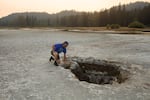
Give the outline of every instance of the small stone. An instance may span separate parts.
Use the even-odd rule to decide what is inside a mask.
[[[94,62],[94,58],[93,57],[89,57],[89,58],[84,59],[82,63],[84,63],[93,64]]]
[[[70,66],[71,71],[72,70],[77,68],[78,66],[79,68],[79,64],[76,62],[72,62]]]

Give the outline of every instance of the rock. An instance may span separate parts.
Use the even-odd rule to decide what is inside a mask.
[[[71,65],[70,69],[72,73],[73,73],[78,77],[82,77],[80,76],[84,73],[80,66],[77,64],[79,63],[73,62]]]
[[[93,64],[94,62],[94,58],[92,57],[87,58],[83,59],[83,62],[81,63]]]
[[[105,65],[106,63],[106,61],[102,60],[100,60],[94,59],[93,64],[100,65]]]
[[[79,80],[81,81],[85,81],[89,82],[90,79],[88,75],[84,73],[83,73],[81,74],[80,75]]]
[[[103,79],[103,84],[112,84],[113,79],[112,76],[104,76]]]
[[[77,62],[74,62],[72,61],[70,66],[70,70],[74,70],[75,69],[80,66],[79,65]]]
[[[130,74],[129,73],[129,72],[125,70],[121,70],[120,73],[119,77],[118,78],[119,83],[123,82],[128,79]]]
[[[71,63],[70,61],[67,61],[62,63],[59,65],[63,67],[66,69],[70,69]]]

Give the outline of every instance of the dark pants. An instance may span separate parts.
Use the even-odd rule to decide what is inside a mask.
[[[58,60],[60,59],[59,52],[57,56]],[[51,55],[53,55],[54,57],[53,51],[51,51]]]

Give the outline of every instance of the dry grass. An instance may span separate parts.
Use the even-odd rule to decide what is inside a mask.
[[[115,34],[146,34],[150,35],[150,27],[148,28],[139,29],[141,28],[135,28],[121,27],[118,29],[108,29],[105,27],[54,27],[57,29],[61,29],[65,31],[77,30],[81,30],[82,32],[86,32],[90,30],[91,31],[117,31],[115,32],[113,33]]]
[[[138,29],[140,28],[131,28],[125,27],[121,27],[118,29],[108,29],[105,27],[54,27],[54,28],[68,30],[86,30],[99,31],[108,30],[121,31],[138,31],[149,30],[150,32],[150,28]]]

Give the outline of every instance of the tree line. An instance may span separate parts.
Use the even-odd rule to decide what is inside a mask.
[[[66,27],[98,27],[105,26],[108,24],[118,24],[121,26],[128,26],[128,24],[134,21],[138,21],[144,24],[145,25],[150,26],[150,5],[145,7],[141,9],[137,9],[127,10],[125,6],[126,5],[118,5],[120,6],[109,8],[111,9],[105,9],[101,11],[97,12],[78,12],[78,14],[75,14],[67,16],[61,16],[57,15],[54,17],[50,17],[46,19],[37,19],[36,16],[31,16],[25,15],[27,16],[21,16],[21,15],[17,17],[17,18],[10,22],[6,20],[4,21],[0,21],[0,26],[5,26],[22,27],[39,27],[37,26],[44,27],[57,27],[61,26]]]

